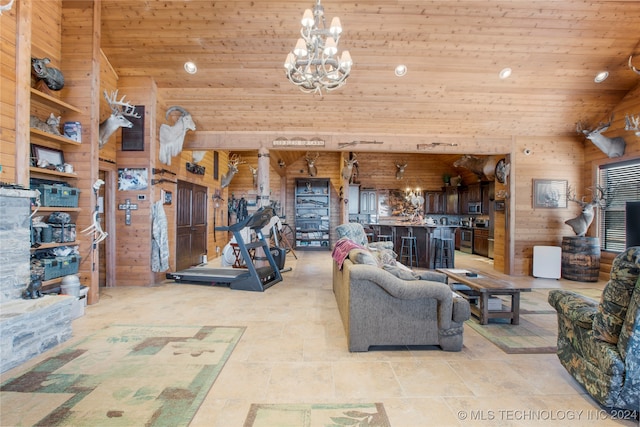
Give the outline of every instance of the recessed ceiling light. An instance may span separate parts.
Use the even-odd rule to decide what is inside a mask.
[[[401,64],[395,68],[395,75],[399,77],[405,76],[407,72],[407,68],[405,65]]]
[[[607,71],[600,71],[595,77],[593,82],[600,83],[607,79],[609,75],[609,72]]]
[[[194,62],[189,61],[187,62],[185,62],[184,67],[185,71],[190,74],[195,74],[197,71],[197,67]]]
[[[507,67],[507,68],[502,69],[499,74],[499,78],[502,79],[506,79],[511,76],[512,72],[512,69]]]

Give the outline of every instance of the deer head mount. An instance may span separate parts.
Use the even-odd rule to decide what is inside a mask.
[[[596,186],[596,190],[591,189],[592,194],[592,198],[591,202],[586,202],[584,195],[580,200],[576,199],[575,190],[569,187],[567,193],[567,200],[572,201],[580,205],[582,208],[581,214],[574,218],[565,221],[565,224],[569,225],[577,236],[585,236],[593,220],[595,213],[595,208],[599,207],[601,208],[605,207],[609,196],[608,191],[600,186]]]
[[[408,163],[404,162],[405,163],[400,163],[396,162],[395,164],[397,169],[396,174],[396,179],[398,180],[402,180],[404,177],[404,173]]]
[[[628,65],[631,70],[640,75],[640,69],[638,69],[632,65],[632,59],[633,55],[631,55],[628,62]]]
[[[594,129],[585,127],[583,122],[578,122],[576,126],[576,131],[585,135],[586,138],[593,142],[596,147],[598,148],[610,158],[619,157],[625,154],[626,143],[622,137],[609,138],[601,134],[610,128],[610,126],[613,120],[613,115],[611,116],[608,123],[600,123],[599,126]]]
[[[118,129],[122,127],[130,128],[134,125],[125,117],[131,117],[140,118],[139,114],[135,113],[135,107],[128,102],[124,102],[125,96],[124,94],[120,100],[117,100],[118,90],[112,92],[109,97],[105,89],[104,96],[111,109],[111,115],[99,125],[99,148],[101,149],[106,144],[113,133]]]
[[[315,165],[315,163],[319,156],[319,152],[307,152],[305,156],[305,159],[307,163],[307,167],[309,176],[313,177],[317,176],[317,169]]]
[[[496,156],[477,157],[472,155],[464,155],[452,164],[457,168],[459,167],[467,169],[474,173],[478,178],[478,180],[486,180],[491,181],[495,179],[495,173],[500,157]]]
[[[628,113],[625,117],[625,130],[628,131],[635,131],[635,135],[639,137],[640,137],[640,114],[636,115],[630,115]]]
[[[351,182],[354,172],[354,166],[358,167],[357,166],[357,156],[354,152],[350,154],[350,159],[344,159],[344,166],[342,169],[341,174],[342,178]]]
[[[230,183],[233,178],[238,171],[238,167],[240,164],[244,164],[247,162],[242,160],[240,155],[236,154],[232,154],[228,161],[228,167],[229,169],[227,173],[222,176],[221,181],[221,187],[226,188]]]
[[[252,175],[252,179],[253,187],[256,188],[257,186],[257,182],[258,168],[254,168],[252,165],[248,165]]]

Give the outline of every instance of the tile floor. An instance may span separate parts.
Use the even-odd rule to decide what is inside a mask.
[[[298,261],[288,255],[286,266],[294,268],[283,274],[284,280],[262,293],[232,290],[226,287],[165,283],[147,287],[102,288],[100,303],[87,307],[85,315],[73,322],[74,337],[62,346],[70,345],[95,330],[111,324],[134,323],[247,326],[246,332],[191,423],[195,427],[221,427],[242,426],[252,403],[382,402],[393,427],[488,425],[521,426],[531,425],[550,426],[633,426],[638,422],[614,420],[595,403],[562,367],[554,354],[508,355],[469,328],[465,328],[464,349],[456,354],[436,349],[412,350],[379,350],[362,353],[349,353],[346,349],[346,340],[331,286],[331,258],[329,252],[298,251]],[[583,288],[602,289],[605,282],[587,283],[526,277],[515,279],[539,288]],[[492,268],[488,259],[457,253],[456,268]],[[3,374],[3,381],[49,356],[49,352]]]

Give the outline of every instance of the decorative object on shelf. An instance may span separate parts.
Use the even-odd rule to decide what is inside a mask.
[[[64,168],[64,156],[62,150],[31,144],[32,155],[35,161],[35,165],[42,168],[52,169],[57,170],[58,167]]]
[[[634,115],[636,116],[627,114],[625,117],[625,130],[628,131],[635,131],[635,135],[639,137],[640,137],[640,114]]]
[[[457,168],[465,168],[477,175],[479,181],[485,180],[490,181],[494,180],[496,167],[499,160],[498,156],[491,156],[479,157],[471,155],[464,155],[452,165]]]
[[[444,173],[442,178],[445,185],[448,186],[451,184],[451,175],[448,173]]]
[[[191,173],[199,175],[204,175],[205,173],[205,167],[197,164],[195,163],[187,162],[186,165],[186,170]]]
[[[357,178],[358,162],[356,153],[350,152],[349,155],[349,159],[344,159],[344,166],[341,172],[342,178],[351,182],[356,180]],[[356,172],[355,177],[354,176],[354,171]]]
[[[461,186],[462,184],[462,177],[459,175],[458,175],[454,177],[451,177],[451,182],[450,180],[451,186]]]
[[[506,163],[505,159],[503,158],[498,161],[495,168],[495,177],[497,182],[501,183],[505,183],[509,174],[510,170],[510,164]]]
[[[602,135],[602,133],[609,129],[614,117],[612,113],[608,123],[601,123],[595,129],[591,128],[585,128],[585,124],[579,121],[576,125],[576,131],[585,135],[586,139],[589,139],[598,148],[610,158],[620,157],[624,155],[626,147],[626,141],[621,137],[608,138]]]
[[[31,279],[26,289],[23,293],[23,299],[37,299],[42,297],[45,295],[41,291],[42,283],[41,278],[34,274],[31,274]]]
[[[125,96],[124,94],[120,100],[117,100],[118,90],[112,92],[110,96],[108,95],[106,89],[103,94],[111,109],[111,113],[109,117],[99,124],[99,148],[101,149],[106,144],[113,133],[118,129],[122,127],[130,128],[134,125],[125,117],[131,117],[140,118],[139,114],[135,113],[135,106],[124,102]]]
[[[238,173],[238,166],[247,162],[242,160],[240,155],[236,154],[232,154],[229,158],[228,163],[228,170],[226,174],[222,175],[221,183],[221,187],[224,188],[228,187],[236,173]]]
[[[74,141],[81,143],[82,141],[82,126],[80,122],[76,121],[68,121],[64,123],[64,136]]]
[[[395,164],[397,169],[396,174],[396,179],[398,180],[402,180],[404,177],[404,173],[408,163],[404,162],[403,164],[396,162]]]
[[[49,58],[43,58],[41,59],[33,57],[31,58],[32,68],[32,73],[35,78],[44,82],[49,89],[56,91],[61,90],[64,86],[64,77],[62,72],[57,68],[46,66],[51,62]]]
[[[177,111],[181,114],[173,126],[165,124],[161,124],[159,137],[160,141],[160,148],[159,159],[163,164],[171,165],[171,158],[178,155],[182,150],[184,140],[187,130],[196,131],[196,126],[190,113],[180,106],[171,106],[166,112],[166,118],[168,121],[172,113]]]
[[[533,179],[533,208],[567,208],[567,180],[553,180]]]
[[[319,156],[319,152],[312,152],[308,151],[305,156],[305,159],[307,163],[307,167],[309,176],[313,177],[317,176],[317,169],[315,165],[315,163]]]
[[[575,202],[580,205],[582,209],[581,214],[574,218],[565,221],[565,224],[569,225],[577,236],[581,237],[585,236],[593,220],[595,212],[594,213],[596,207],[604,208],[607,204],[607,200],[610,195],[611,191],[607,190],[600,186],[596,186],[595,190],[591,189],[592,197],[591,202],[584,202],[584,195],[579,201],[575,196],[575,192],[570,186],[567,192],[566,200]]]
[[[323,91],[331,91],[340,87],[345,84],[353,63],[349,53],[346,49],[341,57],[337,55],[339,42],[342,29],[339,18],[334,17],[328,29],[325,22],[324,9],[318,0],[313,9],[306,9],[301,20],[302,27],[300,32],[302,37],[297,40],[294,50],[287,55],[284,66],[287,78],[304,92],[309,93],[319,93],[321,96]]]
[[[632,54],[629,58],[628,65],[631,70],[640,75],[640,69],[638,69],[632,65],[632,59],[633,55]]]
[[[63,136],[60,130],[60,124],[61,118],[60,116],[56,117],[52,112],[45,122],[32,114],[30,117],[30,127],[40,130],[44,132],[59,136]]]

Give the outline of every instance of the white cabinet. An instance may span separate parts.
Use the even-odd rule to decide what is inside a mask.
[[[360,185],[349,185],[348,202],[348,214],[360,214]]]
[[[377,214],[377,196],[375,190],[360,190],[360,214],[373,214],[373,215]]]

